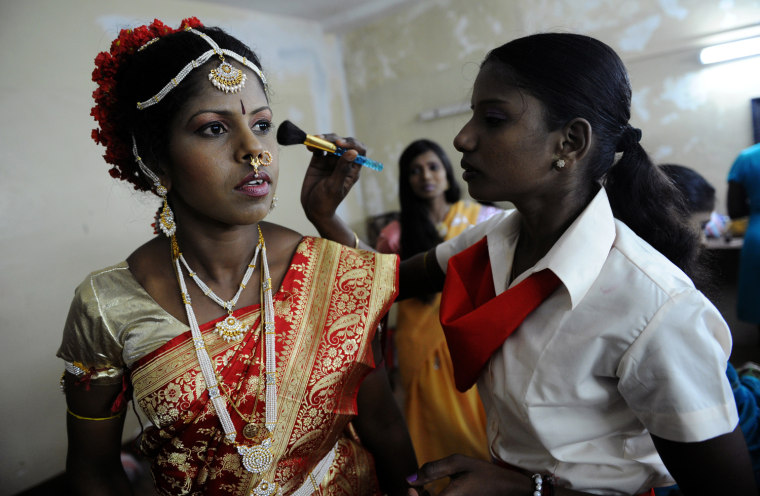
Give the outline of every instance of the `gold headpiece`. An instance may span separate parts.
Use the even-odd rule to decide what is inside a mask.
[[[245,73],[240,69],[236,68],[225,60],[225,55],[238,61],[256,73],[265,87],[267,83],[264,75],[260,68],[246,58],[230,50],[220,48],[214,40],[204,33],[188,26],[184,29],[201,37],[211,46],[209,50],[190,62],[155,95],[146,101],[137,103],[137,108],[141,110],[158,103],[190,73],[193,69],[201,66],[215,54],[220,57],[221,63],[217,68],[210,71],[209,79],[216,88],[227,93],[239,92],[244,86],[246,79]]]

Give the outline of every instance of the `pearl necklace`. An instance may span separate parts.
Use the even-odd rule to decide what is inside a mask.
[[[217,333],[227,342],[241,340],[247,329],[238,319],[233,316],[233,310],[242,292],[251,278],[262,244],[261,242],[257,244],[254,255],[246,270],[237,292],[231,300],[225,301],[213,292],[198,276],[189,266],[184,257],[180,252],[179,259],[187,270],[189,275],[203,292],[207,296],[219,305],[227,310],[229,316],[215,325]]]
[[[173,261],[197,356],[210,398],[225,433],[225,438],[235,446],[242,459],[243,468],[255,474],[262,474],[271,467],[274,457],[272,452],[273,438],[272,432],[277,422],[277,399],[274,313],[271,281],[263,236],[259,226],[258,231],[259,240],[256,251],[262,253],[262,287],[264,312],[261,318],[264,326],[266,357],[266,382],[265,427],[259,429],[259,434],[255,437],[258,444],[250,446],[236,442],[237,432],[229,414],[224,396],[220,391],[212,361],[209,355],[191,304],[191,300],[185,282],[180,261],[182,257],[175,236],[171,238]],[[272,484],[262,478],[256,487],[255,494],[273,494],[277,489],[277,483]]]

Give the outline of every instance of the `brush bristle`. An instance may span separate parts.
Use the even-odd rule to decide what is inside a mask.
[[[277,133],[277,142],[281,145],[303,144],[307,138],[307,134],[290,121],[286,120],[279,125]]]

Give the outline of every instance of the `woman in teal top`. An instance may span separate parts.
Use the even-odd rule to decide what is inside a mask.
[[[744,239],[740,262],[740,270],[738,282],[738,294],[737,313],[740,320],[757,324],[760,330],[760,142],[742,151],[735,161],[728,175],[728,213],[731,218],[750,216]]]

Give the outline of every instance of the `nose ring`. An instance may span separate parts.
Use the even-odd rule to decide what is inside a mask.
[[[257,156],[251,155],[250,165],[254,168],[255,176],[256,178],[259,174],[258,169],[260,165],[269,166],[272,162],[273,158],[270,152],[265,150]]]

